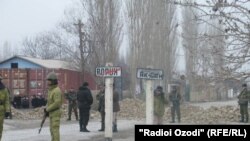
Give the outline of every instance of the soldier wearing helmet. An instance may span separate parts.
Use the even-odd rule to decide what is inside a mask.
[[[45,111],[46,115],[48,115],[50,120],[50,129],[51,137],[52,137],[51,141],[60,141],[60,132],[59,134],[60,128],[59,130],[60,126],[61,111],[62,99],[62,93],[59,87],[58,86],[58,80],[56,75],[54,72],[50,72],[47,76],[48,92],[48,102],[46,107],[44,111]]]
[[[4,118],[10,116],[10,107],[9,98],[9,94],[8,90],[2,82],[2,78],[3,79],[1,75],[0,76],[0,114],[1,112],[0,117],[0,141],[2,136],[3,126]]]

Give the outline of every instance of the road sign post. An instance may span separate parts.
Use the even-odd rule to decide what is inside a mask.
[[[113,89],[114,77],[121,77],[121,67],[114,67],[112,63],[107,63],[105,67],[97,67],[96,70],[96,76],[100,77],[104,77],[105,79],[105,141],[112,141],[113,132],[112,128],[113,124]]]
[[[152,80],[162,80],[163,78],[163,70],[150,69],[152,68],[150,67],[146,69],[139,68],[141,69],[137,69],[137,78],[142,79],[146,79],[146,124],[153,124],[154,120],[154,102],[153,104],[154,99],[153,92],[152,84]]]
[[[105,141],[112,141],[113,131],[112,133],[113,117],[113,81],[114,81],[112,77],[108,78],[105,78]]]

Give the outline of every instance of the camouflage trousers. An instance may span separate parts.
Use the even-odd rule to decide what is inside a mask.
[[[240,110],[241,118],[241,122],[248,122],[249,115],[248,112],[248,104],[240,104]]]
[[[50,127],[51,139],[52,137],[51,141],[60,141],[60,134],[59,129],[60,131],[59,127],[60,129],[60,116],[51,116],[50,119]]]
[[[181,120],[180,106],[180,104],[176,104],[171,107],[171,112],[172,122],[175,122],[175,115],[177,115],[178,122],[182,121]]]
[[[78,120],[78,116],[77,105],[75,104],[69,104],[68,107],[68,119],[71,120],[71,115],[73,110],[76,120]]]

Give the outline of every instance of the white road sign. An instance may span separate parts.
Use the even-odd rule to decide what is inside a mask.
[[[147,79],[162,80],[163,78],[163,70],[155,69],[137,69],[137,78],[143,79]]]
[[[103,77],[120,77],[121,75],[121,67],[97,67],[96,70],[96,76]]]

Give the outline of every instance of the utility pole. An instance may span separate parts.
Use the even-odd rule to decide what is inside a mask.
[[[80,56],[81,62],[80,60],[81,65],[80,63],[81,66],[81,70],[83,79],[84,82],[84,74],[85,60],[84,55],[83,42],[84,32],[82,32],[83,24],[81,20],[79,19],[77,24],[73,24],[76,26],[77,26],[79,35],[79,44]]]

